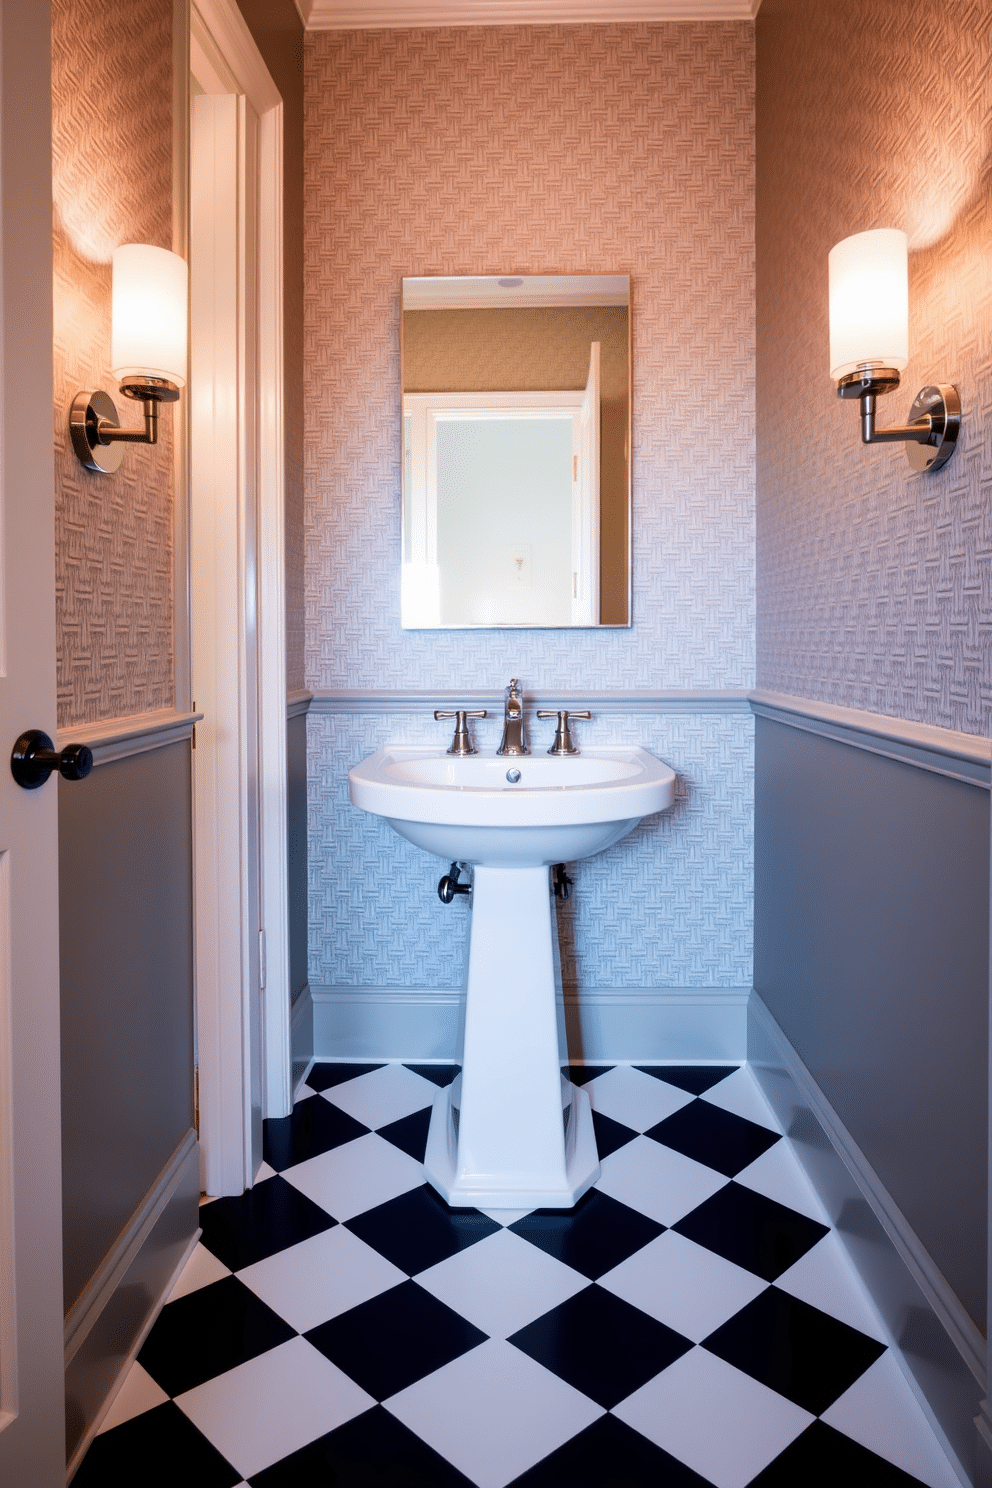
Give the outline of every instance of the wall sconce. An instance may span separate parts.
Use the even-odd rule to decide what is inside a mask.
[[[93,471],[111,473],[120,467],[126,443],[157,444],[159,404],[176,401],[187,377],[187,264],[181,257],[163,248],[129,243],[113,252],[111,365],[124,396],[143,402],[144,428],[121,428],[114,400],[101,389],[77,393],[70,411],[70,429],[74,450],[84,466]]]
[[[908,360],[908,246],[906,234],[899,229],[880,229],[856,234],[839,242],[829,253],[830,366],[840,399],[860,399],[863,443],[905,442],[908,461],[915,471],[938,470],[952,455],[960,426],[960,400],[955,386],[933,385],[921,389],[910,410],[910,424],[881,429],[875,426],[876,396],[895,390]]]

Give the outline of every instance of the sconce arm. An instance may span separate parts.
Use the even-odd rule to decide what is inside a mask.
[[[876,411],[876,395],[866,394],[860,398],[861,426],[861,437],[864,444],[895,442],[939,443],[939,436],[943,434],[944,417],[937,419],[931,414],[927,414],[907,425],[877,428],[875,423]]]
[[[104,418],[97,420],[96,431],[98,442],[104,446],[119,442],[155,445],[158,441],[158,429],[159,423],[158,402],[146,398],[143,402],[143,428],[121,427]]]

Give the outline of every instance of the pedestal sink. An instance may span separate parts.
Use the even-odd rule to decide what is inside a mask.
[[[354,805],[386,819],[398,834],[439,858],[473,865],[470,942],[461,1076],[434,1100],[424,1174],[451,1206],[520,1209],[571,1207],[598,1178],[599,1166],[588,1096],[561,1075],[556,1004],[556,930],[548,867],[597,853],[625,836],[644,817],[668,808],[674,799],[675,772],[639,747],[591,748],[574,757],[448,756],[444,751],[393,745],[378,751],[349,772],[350,795]]]

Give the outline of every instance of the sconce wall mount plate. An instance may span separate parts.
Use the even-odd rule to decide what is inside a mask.
[[[81,462],[90,472],[115,473],[123,461],[124,442],[103,443],[100,437],[100,424],[118,429],[119,419],[113,399],[103,390],[79,391],[71,405],[69,423],[73,449]]]

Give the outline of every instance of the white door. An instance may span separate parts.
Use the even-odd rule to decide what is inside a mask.
[[[600,517],[601,413],[600,342],[592,342],[587,384],[581,407],[579,449],[573,470],[573,518],[572,525],[573,559],[572,624],[590,626],[600,624]]]
[[[55,736],[54,474],[52,437],[51,72],[49,6],[39,1],[3,0],[0,15],[0,384],[0,832],[0,1483],[45,1488],[65,1483],[61,1237],[61,1176],[56,785],[53,778],[37,790],[23,790],[11,778],[8,760],[15,737],[31,727]]]

